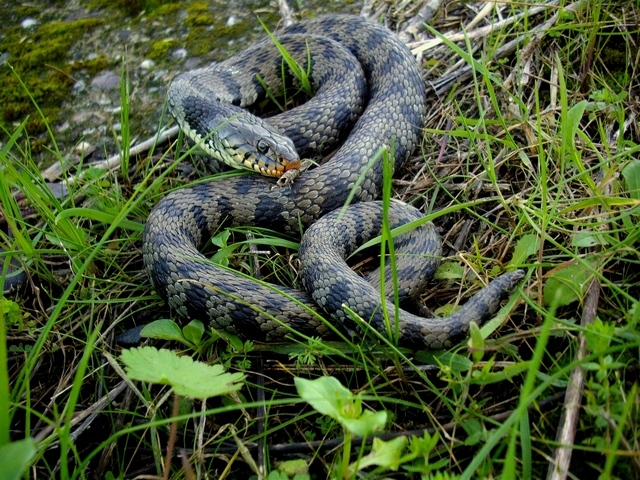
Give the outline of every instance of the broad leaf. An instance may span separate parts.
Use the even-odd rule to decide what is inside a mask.
[[[153,383],[169,385],[180,395],[201,399],[227,394],[239,390],[242,386],[241,382],[246,377],[241,373],[224,373],[224,368],[220,365],[208,365],[204,363],[195,361],[190,356],[179,356],[173,352],[165,349],[159,350],[153,347],[142,347],[122,351],[121,359],[126,366],[127,374],[133,379]]]

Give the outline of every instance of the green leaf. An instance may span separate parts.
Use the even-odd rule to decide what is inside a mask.
[[[224,229],[226,230],[223,230],[219,233],[211,238],[211,243],[215,246],[219,247],[220,248],[226,247],[228,244],[228,240],[231,234],[231,233],[228,229]]]
[[[545,305],[565,306],[582,299],[599,263],[595,257],[588,257],[583,260],[590,266],[579,264],[572,264],[557,270],[548,278],[543,290],[543,296]]]
[[[586,331],[585,335],[587,347],[592,354],[601,355],[608,349],[615,332],[615,326],[596,317],[593,323],[586,326],[587,331]]]
[[[460,279],[464,277],[464,268],[458,263],[448,262],[440,265],[434,274],[434,279],[439,280],[455,280]]]
[[[401,436],[388,441],[384,441],[379,438],[374,438],[373,443],[372,450],[368,455],[364,456],[361,460],[350,465],[350,469],[359,470],[375,465],[391,470],[396,471],[400,465],[403,453],[408,441],[405,436]]]
[[[320,413],[328,416],[339,422],[344,428],[358,436],[365,436],[383,427],[388,419],[386,411],[378,412],[366,411],[362,412],[361,398],[354,395],[335,378],[326,376],[311,380],[296,377],[294,380],[299,396]]]
[[[342,416],[340,409],[345,403],[353,401],[353,394],[334,377],[325,376],[312,380],[295,377],[294,382],[299,396],[313,407],[317,411],[323,415],[327,415],[339,421]]]
[[[35,440],[30,437],[16,441],[0,446],[0,479],[7,480],[19,480],[31,462],[37,451]]]
[[[462,373],[468,371],[472,368],[473,364],[467,357],[459,354],[446,351],[433,352],[431,351],[421,351],[416,354],[416,359],[423,363],[436,364],[442,367],[445,367],[453,372],[458,372]]]
[[[309,73],[303,69],[289,53],[273,34],[267,29],[265,24],[258,18],[262,26],[282,56],[283,59],[293,74],[300,82],[302,90],[309,95],[313,95],[313,92],[309,78]],[[308,56],[310,55],[309,51]],[[307,47],[308,52],[308,46]]]
[[[626,188],[629,194],[633,199],[640,200],[640,160],[633,159],[622,169],[621,173],[625,181]]]
[[[509,365],[498,371],[491,371],[493,368],[493,362],[488,362],[482,370],[473,372],[472,375],[471,383],[485,385],[501,382],[512,378],[521,374],[527,370],[530,365],[528,361],[523,361]]]
[[[468,345],[472,353],[472,357],[475,364],[482,360],[484,353],[484,340],[481,333],[480,329],[475,322],[471,322],[469,326],[469,335]]]
[[[123,350],[120,358],[125,365],[127,374],[130,378],[141,381],[169,385],[174,389],[177,394],[200,399],[227,394],[238,390],[243,386],[239,383],[246,377],[240,373],[225,373],[222,365],[208,365],[204,363],[195,361],[189,356],[180,356],[169,350],[159,350],[153,347],[142,347],[127,350]]]
[[[609,243],[604,237],[601,233],[597,233],[590,230],[582,230],[573,235],[571,241],[572,246],[578,248],[589,248],[598,245],[608,245]]]
[[[342,418],[338,420],[343,426],[345,428],[355,435],[362,437],[367,436],[375,432],[383,429],[387,421],[387,411],[374,412],[366,409],[359,418]]]
[[[302,459],[296,459],[287,461],[280,462],[277,466],[277,470],[286,474],[287,476],[304,475],[308,473],[308,464],[306,460]]]
[[[202,322],[198,320],[192,320],[181,330],[185,338],[197,346],[200,345],[204,332],[204,326]]]
[[[568,126],[570,130],[570,141],[572,142],[579,128],[580,122],[589,103],[587,100],[582,100],[570,108],[567,113]]]
[[[289,480],[289,476],[285,473],[277,470],[272,470],[269,474],[267,478],[269,479],[267,480]]]
[[[468,436],[463,443],[468,446],[476,445],[478,443],[482,440],[484,433],[482,425],[477,419],[471,418],[463,422],[462,426],[467,432]]]
[[[540,238],[534,234],[528,234],[522,236],[518,241],[514,249],[513,255],[509,265],[514,266],[519,266],[526,263],[527,259],[537,253],[540,247]]]
[[[177,323],[169,319],[161,319],[152,322],[144,326],[140,333],[141,337],[160,339],[170,341],[178,341],[185,344],[185,339],[180,328]]]

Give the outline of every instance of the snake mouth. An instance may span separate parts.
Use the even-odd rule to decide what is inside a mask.
[[[284,171],[287,171],[295,169],[300,169],[301,167],[301,161],[299,160],[295,160],[287,163],[284,167]]]
[[[288,161],[282,160],[281,163],[272,167],[267,167],[261,172],[265,175],[276,177],[281,177],[286,172],[290,170],[299,170],[301,167],[301,160],[296,160]]]

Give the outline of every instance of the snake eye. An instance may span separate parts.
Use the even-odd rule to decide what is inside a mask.
[[[256,147],[258,152],[261,154],[267,154],[269,150],[269,145],[265,140],[261,139],[257,142],[257,143]]]

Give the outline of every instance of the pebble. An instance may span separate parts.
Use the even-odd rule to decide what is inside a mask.
[[[90,143],[85,141],[81,141],[76,145],[74,149],[77,154],[82,155],[86,155],[90,153],[94,150],[94,148]]]
[[[156,64],[150,59],[144,59],[140,64],[140,68],[144,70],[149,70]]]
[[[187,57],[188,53],[186,49],[182,48],[181,48],[174,50],[171,55],[176,60],[181,60]]]
[[[72,87],[72,92],[75,94],[82,92],[86,89],[86,82],[82,79],[78,80]]]
[[[36,19],[32,18],[25,18],[21,23],[21,27],[25,29],[29,29],[29,28],[33,27],[38,24],[38,21]]]
[[[91,82],[91,85],[96,88],[102,90],[113,90],[119,88],[120,82],[120,76],[112,72],[104,72],[95,77]]]

